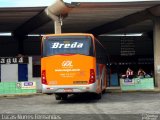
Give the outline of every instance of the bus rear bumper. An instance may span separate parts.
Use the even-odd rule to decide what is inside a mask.
[[[91,92],[96,93],[96,83],[92,83],[94,84],[84,85],[68,85],[58,86],[58,85],[56,86],[54,85],[55,86],[47,85],[42,84],[42,93],[80,93]]]

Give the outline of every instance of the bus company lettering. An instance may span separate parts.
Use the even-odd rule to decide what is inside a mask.
[[[83,47],[83,43],[75,42],[71,43],[73,44],[68,44],[67,42],[67,44],[56,42],[54,43],[52,43],[52,47],[50,47],[54,49],[57,48],[82,48]]]
[[[71,63],[74,63],[70,60],[66,60],[61,63],[62,67],[61,69],[55,69],[55,72],[80,72],[80,69],[78,68],[73,68],[73,64]],[[72,74],[71,76],[73,76]],[[66,75],[65,74],[65,76],[66,76]]]

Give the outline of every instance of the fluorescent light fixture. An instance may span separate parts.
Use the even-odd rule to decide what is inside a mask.
[[[36,37],[48,35],[46,34],[29,34],[26,36],[32,37],[36,36],[34,37],[38,36]]]
[[[99,36],[142,36],[144,34],[142,33],[130,33],[128,34],[103,34]]]
[[[44,36],[49,34],[41,34],[41,36]]]
[[[32,36],[34,37],[35,36],[42,36],[39,34],[28,34],[27,36],[33,37]]]
[[[0,36],[12,36],[12,33],[10,32],[5,33],[1,32],[3,33],[0,32]]]

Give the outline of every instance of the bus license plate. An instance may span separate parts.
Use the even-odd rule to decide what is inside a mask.
[[[73,89],[71,88],[64,88],[64,92],[73,92]]]

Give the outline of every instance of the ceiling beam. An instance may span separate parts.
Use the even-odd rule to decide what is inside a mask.
[[[45,24],[51,20],[46,14],[44,10],[42,11],[38,14],[32,18],[30,19],[26,22],[20,26],[14,31],[13,30],[13,35],[16,36],[24,36],[32,31]]]
[[[53,4],[49,6],[38,14],[30,19],[26,22],[20,26],[15,30],[13,31],[13,35],[16,36],[24,36],[36,29],[47,23],[52,20],[48,14],[48,11],[50,11],[53,15],[58,16],[66,17],[68,15],[66,15],[71,8],[70,8],[69,4],[64,3],[62,0],[56,0],[54,4],[53,2]]]
[[[102,25],[92,29],[86,32],[91,33],[97,36],[102,34],[109,33],[116,30],[127,27],[127,26],[131,25],[144,21],[148,19],[153,19],[154,16],[158,16],[160,14],[157,14],[157,8],[158,10],[160,9],[160,5],[156,6],[155,6],[145,10],[132,14],[119,19],[108,23]]]

